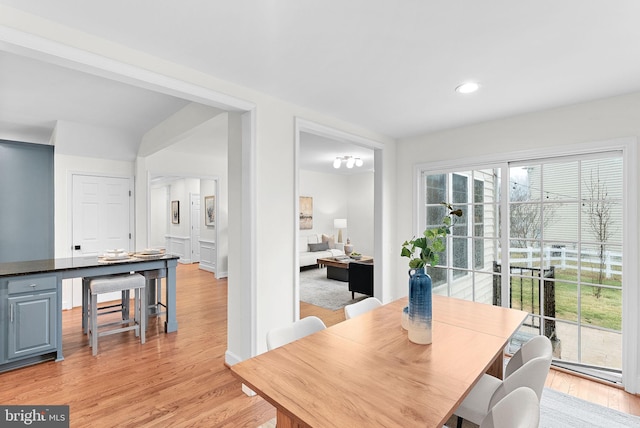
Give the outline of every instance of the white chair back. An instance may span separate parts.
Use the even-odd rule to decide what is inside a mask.
[[[508,377],[525,363],[534,358],[542,356],[552,356],[552,345],[550,340],[545,336],[538,335],[532,338],[524,344],[521,347],[509,360],[506,366],[504,376],[506,378]]]
[[[267,334],[267,346],[268,350],[271,350],[326,328],[326,326],[321,319],[315,316],[310,316],[301,319],[288,326],[271,329]]]
[[[347,320],[362,314],[378,307],[382,305],[382,302],[378,299],[374,297],[370,297],[355,303],[345,306],[344,309],[345,317]]]
[[[510,393],[496,404],[489,412],[480,425],[480,428],[537,428],[539,424],[540,414],[540,407],[538,399],[534,391],[527,387],[519,387]]]
[[[504,379],[502,383],[495,391],[490,401],[489,408],[491,408],[508,394],[518,388],[524,386],[528,387],[534,391],[539,401],[541,398],[545,382],[549,372],[551,361],[551,356],[541,356],[530,360],[523,365],[508,377]]]

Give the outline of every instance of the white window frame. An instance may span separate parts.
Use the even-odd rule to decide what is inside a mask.
[[[508,163],[532,161],[557,157],[582,155],[615,151],[621,151],[623,160],[623,228],[623,275],[624,281],[622,309],[622,368],[623,386],[628,393],[640,393],[640,317],[637,310],[640,305],[639,267],[638,258],[638,194],[634,189],[638,187],[638,166],[637,139],[632,137],[618,139],[506,153],[499,153],[471,159],[464,158],[446,161],[418,164],[414,166],[414,207],[413,234],[420,234],[424,220],[425,195],[422,191],[422,174],[445,174],[452,172],[493,168],[504,168],[508,171]],[[508,276],[502,275],[503,296],[508,293]],[[501,185],[502,196],[508,194],[508,180],[503,179]],[[503,251],[501,262],[503,266],[508,266],[508,253]],[[508,220],[506,216],[502,216],[501,230],[506,230]],[[500,201],[503,212],[507,212],[505,198]],[[502,234],[501,239],[508,239],[508,235]]]

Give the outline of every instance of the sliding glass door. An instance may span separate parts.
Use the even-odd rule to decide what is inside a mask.
[[[573,369],[601,374],[617,382],[622,365],[622,272],[624,224],[623,205],[623,161],[621,152],[603,152],[595,154],[508,162],[489,167],[481,165],[475,169],[434,171],[424,168],[421,174],[419,219],[422,229],[437,226],[446,212],[441,201],[463,210],[464,215],[453,226],[437,267],[428,267],[434,285],[434,293],[525,310],[531,313],[515,340],[521,342],[536,334],[544,334],[552,340],[557,363]]]

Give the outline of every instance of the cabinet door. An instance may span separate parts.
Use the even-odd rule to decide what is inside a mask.
[[[57,296],[56,291],[38,294],[13,297],[8,298],[10,325],[9,323],[7,355],[8,359],[44,353],[57,350],[56,320]]]

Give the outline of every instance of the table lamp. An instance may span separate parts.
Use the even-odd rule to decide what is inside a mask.
[[[347,219],[334,219],[334,228],[339,230],[338,231],[338,235],[337,242],[339,243],[343,243],[342,232],[343,229],[347,228]]]

